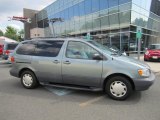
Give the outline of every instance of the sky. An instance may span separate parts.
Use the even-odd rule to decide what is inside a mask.
[[[22,16],[23,18],[23,8],[33,9],[36,10],[40,10],[44,8],[48,5],[57,0],[0,0],[0,31],[1,29],[4,33],[5,32],[6,26],[10,26],[14,27],[19,30],[22,29],[23,29],[23,23],[16,21],[7,21],[10,19],[7,17],[18,16]]]

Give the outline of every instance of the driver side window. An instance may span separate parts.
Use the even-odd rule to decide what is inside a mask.
[[[95,54],[99,54],[99,52],[95,50],[95,49],[84,43],[80,42],[69,42],[67,48],[66,53],[66,57],[69,58],[76,59],[80,59],[93,60],[93,55]]]

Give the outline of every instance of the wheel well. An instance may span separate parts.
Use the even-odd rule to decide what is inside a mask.
[[[124,74],[118,73],[115,74],[112,74],[110,75],[104,80],[103,85],[103,90],[105,90],[105,86],[108,80],[113,77],[117,76],[121,76],[127,78],[131,84],[132,86],[133,91],[135,88],[135,86],[133,80],[128,76]]]
[[[23,68],[19,73],[19,77],[21,77],[21,75],[24,71],[28,71],[27,70],[32,72],[34,75],[34,73],[31,69],[27,68]]]

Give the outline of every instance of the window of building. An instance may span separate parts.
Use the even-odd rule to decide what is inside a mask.
[[[38,22],[38,26],[39,28],[43,28],[44,27],[43,20],[39,21]]]
[[[102,10],[107,9],[109,5],[108,4],[108,0],[100,0],[100,10]]]
[[[128,2],[131,2],[131,0],[119,0],[119,4],[124,4]]]
[[[109,19],[110,27],[119,27],[119,18],[118,14],[112,14],[114,15],[109,15]]]
[[[123,26],[130,24],[131,20],[130,22],[131,14],[130,16],[131,12],[129,11],[125,12],[123,12],[119,13],[120,25]]]
[[[85,14],[90,14],[92,11],[92,0],[85,0]]]
[[[77,5],[74,5],[74,16],[77,16],[75,17],[79,16],[79,4],[75,4]]]
[[[68,9],[65,9],[64,12],[65,15],[64,20],[68,20],[69,18],[68,13]]]
[[[100,18],[96,19],[94,19],[93,22],[93,29],[98,29],[99,31],[100,27]]]
[[[36,44],[36,42],[26,42],[21,45],[19,47],[16,52],[17,54],[24,55],[34,55]]]
[[[79,15],[81,16],[85,15],[85,8],[84,4],[85,6],[84,1],[80,3],[79,4]]]
[[[101,0],[92,0],[92,12],[96,12],[99,11],[99,1]]]
[[[109,14],[111,14],[119,12],[119,10],[118,6],[116,6],[109,9]]]
[[[119,12],[121,12],[126,11],[131,9],[131,3],[127,3],[127,4],[120,5],[119,8]],[[133,3],[132,7],[135,6]]]
[[[105,28],[109,27],[109,17],[107,16],[103,17],[101,17],[101,28]]]
[[[92,26],[93,20],[92,19],[90,20],[86,20],[86,25],[85,25],[87,30],[89,31],[92,30],[93,27]]]
[[[139,26],[139,24],[140,20],[143,20],[141,19],[140,18],[140,14],[136,13],[138,12],[130,11],[132,12],[131,15],[131,24]]]
[[[118,0],[108,0],[109,2],[109,9],[111,7],[118,6]]]
[[[68,47],[67,45],[66,57],[74,59],[80,59],[93,60],[93,56],[94,54],[98,54],[100,53],[88,45],[84,43],[80,42],[69,42]]]
[[[35,55],[38,56],[50,57],[54,57],[58,56],[60,50],[64,42],[65,41],[39,41],[37,45],[36,51]]]

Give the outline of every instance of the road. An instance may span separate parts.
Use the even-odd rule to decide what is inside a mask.
[[[157,79],[155,83],[149,90],[141,92],[135,92],[128,100],[124,101],[116,101],[112,100],[107,96],[100,92],[73,91],[67,91],[67,92],[62,89],[57,89],[63,94],[57,94],[54,89],[50,89],[40,86],[39,88],[32,90],[28,90],[23,88],[20,82],[20,80],[9,75],[10,65],[4,64],[0,64],[0,120],[106,120],[104,119],[111,120],[160,120],[160,74],[157,74],[156,77]]]

